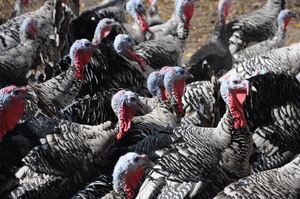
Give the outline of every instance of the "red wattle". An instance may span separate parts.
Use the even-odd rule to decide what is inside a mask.
[[[186,85],[185,80],[181,80],[183,81],[178,81],[174,82],[174,84],[173,88],[172,93],[175,98],[178,105],[178,110],[177,108],[178,113],[182,113],[183,111],[183,107],[182,98],[185,88]]]
[[[134,51],[133,51],[129,48],[126,49],[127,52],[133,60],[139,63],[140,67],[144,68],[147,64],[147,63],[146,61],[142,59],[140,55],[134,53]]]
[[[138,19],[140,23],[140,27],[142,31],[150,31],[149,26],[149,24],[144,20],[143,16],[139,14],[138,17]]]
[[[143,168],[141,168],[137,171],[127,174],[126,179],[124,181],[124,192],[127,194],[128,198],[129,199],[131,199],[134,195],[135,194],[133,190],[135,189],[139,181],[140,181],[144,174]]]
[[[124,133],[124,132],[128,131],[131,127],[132,119],[135,114],[136,114],[136,110],[135,109],[123,106],[121,110],[120,109],[119,118],[119,127],[120,131],[118,135],[117,134],[117,139],[121,139],[123,137]]]
[[[186,21],[186,28],[189,28],[190,26],[190,21],[192,18],[194,10],[194,3],[191,3],[189,6],[188,4],[184,10],[184,17]]]
[[[284,21],[284,31],[286,31],[286,26],[290,23],[291,19],[292,18],[285,18]]]

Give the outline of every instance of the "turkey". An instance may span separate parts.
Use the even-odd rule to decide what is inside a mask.
[[[186,1],[181,0],[179,1],[175,1],[174,4],[174,12],[169,20],[164,23],[150,27],[150,31],[154,33],[154,38],[159,38],[167,36],[176,34],[180,25],[182,18],[184,18],[184,22],[187,28],[191,27],[190,26],[190,21],[192,18],[194,10],[194,3]]]
[[[20,28],[20,34],[21,42],[15,47],[5,51],[0,51],[0,80],[0,88],[11,85],[22,86],[27,85],[28,79],[26,75],[32,67],[35,67],[35,61],[37,57],[38,50],[40,43],[39,39],[37,37],[38,32],[37,21],[31,18],[26,18],[23,22]]]
[[[161,16],[158,11],[158,7],[157,4],[158,0],[149,0],[150,4],[150,7],[148,8],[147,17],[147,22],[151,28],[151,26],[153,26],[165,23],[165,20],[161,18]]]
[[[292,18],[298,18],[298,16],[293,12],[287,9],[285,9],[280,12],[278,16],[278,28],[276,34],[272,37],[266,40],[253,45],[246,48],[237,52],[233,56],[234,62],[233,60],[234,67],[246,60],[251,58],[255,56],[270,50],[280,48],[284,46],[285,46],[287,34],[286,32],[286,28]]]
[[[226,32],[225,28],[226,18],[229,12],[230,7],[232,3],[232,0],[220,0],[218,8],[219,13],[219,17],[216,25],[212,35],[209,41],[202,48],[195,52],[189,60],[187,64],[187,69],[188,67],[190,73],[194,76],[194,79],[186,82],[191,84],[191,81],[209,80],[209,76],[208,74],[210,70],[213,70],[216,76],[219,77],[232,68],[232,57],[228,47],[228,43],[226,37]],[[204,67],[203,62],[205,60],[211,68]]]
[[[142,185],[137,196],[137,198],[185,198],[211,198],[217,194],[226,185],[250,174],[250,169],[249,160],[253,141],[249,131],[242,107],[247,94],[249,93],[249,82],[242,78],[237,76],[230,76],[222,84],[221,88],[222,96],[228,107],[222,119],[216,128],[207,128],[192,126],[181,126],[173,129],[171,138],[173,142],[169,147],[157,152],[160,157]],[[235,151],[239,151],[238,155]]]
[[[0,46],[0,51],[5,51],[17,46],[20,42],[19,30],[24,20],[29,17],[37,21],[38,28],[37,39],[40,42],[38,46],[37,50],[32,50],[31,54],[35,53],[36,60],[30,60],[33,56],[27,56],[24,60],[34,63],[33,69],[28,75],[28,76],[32,74],[38,76],[38,73],[42,73],[42,75],[38,81],[43,81],[52,77],[56,70],[53,66],[58,60],[60,56],[60,51],[63,45],[66,32],[63,28],[62,24],[68,24],[70,18],[69,13],[67,8],[62,7],[61,0],[51,0],[45,2],[43,6],[39,9],[33,12],[29,12],[15,17],[9,20],[4,24],[0,25],[0,35],[1,39]],[[25,50],[19,54],[29,53]]]
[[[0,49],[1,51],[9,49],[15,46],[20,42],[19,33],[19,29],[24,19],[29,17],[32,18],[38,22],[39,35],[44,42],[48,42],[49,47],[52,41],[49,37],[56,37],[54,29],[56,22],[63,19],[59,18],[55,19],[54,17],[59,15],[58,9],[60,9],[61,4],[60,0],[51,0],[45,2],[43,6],[39,9],[33,12],[29,12],[15,17],[9,20],[4,24],[0,25],[0,32],[1,38]]]
[[[95,175],[98,168],[108,155],[114,144],[118,131],[116,124],[109,121],[96,126],[84,125],[63,120],[56,120],[56,124],[48,125],[47,134],[40,140],[40,144],[31,150],[23,159],[24,165],[15,175],[18,179],[19,185],[7,195],[9,198],[22,197],[26,198],[29,197],[42,198],[47,196],[47,198],[55,198],[59,197],[64,198],[69,197],[75,193],[82,186]],[[130,123],[133,116],[134,109],[142,110],[143,106],[139,105],[137,96],[132,96],[126,97],[119,93],[113,100],[118,100],[114,103],[120,102],[122,106],[117,106],[114,108],[122,108],[125,123]],[[128,95],[127,91],[122,94]],[[123,100],[116,98],[120,96]]]
[[[299,191],[300,181],[299,170],[300,158],[299,154],[296,158],[289,163],[279,168],[261,172],[241,179],[225,187],[223,191],[218,194],[214,199],[220,199],[224,198],[231,199],[237,198],[241,199],[245,198],[288,198],[290,199],[299,197],[300,192]]]
[[[59,114],[59,110],[70,104],[77,96],[81,88],[82,82],[84,80],[85,66],[90,60],[90,58],[95,51],[98,51],[97,45],[92,43],[86,39],[76,40],[72,46],[69,53],[72,60],[72,63],[68,66],[68,70],[42,83],[34,85],[28,85],[29,89],[34,91],[37,96],[38,100],[34,102],[26,104],[27,110],[22,118],[22,119],[27,120],[33,120],[39,117],[41,112],[51,117],[54,116],[61,118]]]
[[[148,66],[155,70],[163,68],[165,66],[181,66],[181,58],[186,45],[187,39],[189,32],[189,20],[186,20],[192,18],[193,13],[193,9],[194,1],[181,0],[176,4],[178,13],[177,14],[180,19],[177,28],[176,26],[177,33],[173,35],[170,35],[152,40],[142,42],[134,47],[134,52],[132,51],[124,56],[128,57],[131,56],[131,60],[137,61],[141,66],[144,66],[144,60]],[[121,52],[128,52],[131,47],[125,50]]]
[[[234,54],[252,42],[260,42],[274,36],[277,30],[277,25],[276,20],[281,10],[285,9],[285,0],[267,0],[266,4],[260,9],[248,14],[242,15],[229,22],[226,26],[227,37],[229,42],[229,48],[231,53]]]
[[[147,155],[143,154],[143,156],[133,152],[130,152],[120,157],[116,165],[115,166],[113,173],[113,177],[114,191],[110,192],[110,193],[103,197],[103,199],[122,198],[132,199],[135,193],[134,192],[135,187],[136,189],[137,184],[143,176],[144,172],[144,169],[147,167],[154,166],[154,163],[149,160]]]
[[[252,58],[241,63],[235,68],[232,69],[222,76],[219,80],[222,81],[226,75],[233,74],[238,74],[247,78],[251,77],[256,71],[267,71],[276,73],[280,74],[285,73],[296,76],[299,72],[299,58],[300,54],[299,50],[300,46],[300,42],[289,46],[288,46],[268,51],[264,53],[258,55]]]
[[[286,74],[265,73],[260,70],[258,74],[248,79],[249,83],[256,88],[256,92],[252,92],[246,99],[244,109],[249,129],[253,135],[254,147],[250,160],[252,173],[279,167],[290,161],[295,155],[299,153],[298,146],[299,137],[297,132],[299,122],[299,98],[300,86],[297,79]],[[199,126],[215,126],[215,123],[219,121],[219,115],[224,113],[224,105],[218,95],[219,87],[217,82],[199,81],[187,85],[185,93],[182,100],[184,105],[184,116],[181,120],[181,125],[189,124]]]

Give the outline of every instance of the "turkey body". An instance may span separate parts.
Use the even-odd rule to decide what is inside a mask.
[[[220,78],[220,82],[224,79],[224,77],[230,74],[234,74],[236,73],[243,76],[247,78],[251,77],[256,71],[264,71],[276,73],[280,74],[282,73],[286,73],[290,75],[297,75],[299,72],[299,53],[300,43],[297,43],[290,46],[280,48],[272,50],[266,52],[256,56],[239,64],[237,67],[232,69]]]
[[[274,169],[258,173],[241,179],[233,183],[228,186],[213,199],[228,198],[226,199],[243,198],[279,198],[288,198],[286,199],[298,198],[300,193],[299,190],[300,183],[299,168],[299,160],[300,162],[299,155],[289,163],[279,168]]]
[[[230,52],[233,54],[237,52],[242,49],[250,43],[253,42],[259,42],[267,39],[274,36],[277,30],[277,26],[276,22],[279,12],[285,8],[285,0],[268,0],[266,4],[260,9],[248,14],[242,15],[233,20],[226,25],[226,29]]]

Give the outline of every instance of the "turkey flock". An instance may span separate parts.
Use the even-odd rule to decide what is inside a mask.
[[[188,41],[192,20],[199,20],[192,15],[197,12],[196,0],[174,0],[173,15],[167,20],[162,18],[156,0],[150,0],[150,6],[146,9],[141,0],[106,0],[84,11],[79,10],[80,0],[48,0],[38,9],[32,12],[25,12],[24,8],[29,0],[16,0],[15,10],[6,20],[2,19],[0,27],[0,198],[7,199],[134,199],[190,199],[253,198],[296,199],[300,196],[300,42],[286,46],[288,24],[294,17],[297,21],[298,15],[287,8],[286,0],[267,0],[264,6],[256,11],[239,16],[231,21],[226,20],[233,0],[218,0],[218,17],[210,39],[185,62],[182,58]]]

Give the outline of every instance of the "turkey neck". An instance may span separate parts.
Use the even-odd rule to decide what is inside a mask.
[[[1,105],[0,108],[0,141],[2,141],[2,137],[5,135],[8,130],[12,130],[14,127],[18,122],[24,112],[25,108],[25,100],[8,109]]]
[[[209,42],[213,43],[217,43],[221,42],[224,46],[228,46],[226,32],[226,27],[225,23],[226,19],[224,15],[225,14],[220,14],[220,15],[213,31],[212,37],[211,37]]]
[[[278,13],[282,10],[285,9],[285,0],[268,0],[266,4],[265,5],[262,9],[265,9],[269,11],[273,11]]]

